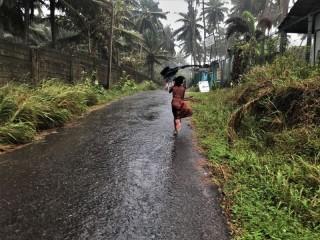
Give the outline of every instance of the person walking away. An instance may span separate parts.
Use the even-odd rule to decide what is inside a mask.
[[[183,84],[185,79],[183,76],[179,76],[174,79],[174,86],[170,88],[169,93],[172,93],[172,101],[171,103],[172,107],[172,111],[174,118],[174,122],[175,136],[181,129],[181,118],[183,118],[182,113],[182,106],[183,108],[185,94],[186,88]]]

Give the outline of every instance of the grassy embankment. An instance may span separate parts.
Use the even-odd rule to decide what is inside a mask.
[[[252,239],[311,240],[320,239],[320,105],[320,69],[309,67],[290,56],[285,56],[277,59],[273,64],[255,68],[243,78],[246,83],[234,89],[222,89],[206,94],[194,93],[194,114],[193,118],[200,142],[212,166],[215,182],[221,186],[225,195],[224,207],[229,215],[235,239]]]
[[[89,107],[100,104],[104,104],[117,99],[121,97],[145,90],[155,89],[155,85],[148,81],[141,84],[137,84],[127,78],[122,83],[115,86],[110,90],[105,90],[100,86],[89,83],[70,85],[54,80],[45,81],[40,85],[35,88],[27,85],[10,84],[0,87],[0,145],[13,144],[22,144],[31,142],[40,131],[62,126],[67,122],[75,118],[80,116],[87,111]]]

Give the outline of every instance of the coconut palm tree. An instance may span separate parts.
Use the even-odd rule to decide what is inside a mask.
[[[161,40],[161,38],[160,33],[155,33],[149,30],[146,30],[143,35],[144,39],[144,44],[143,48],[144,50],[146,55],[145,60],[146,64],[148,67],[148,71],[152,80],[156,79],[155,78],[154,75],[155,71],[154,69],[156,64],[161,64],[162,61],[166,61],[170,58],[168,52],[162,48],[163,44]]]
[[[208,23],[209,31],[214,31],[218,29],[220,23],[224,21],[225,16],[226,12],[227,14],[228,8],[224,7],[224,3],[219,0],[209,0],[209,2],[204,4],[207,6],[204,8],[204,12],[206,19]]]
[[[175,50],[175,44],[174,35],[170,26],[171,25],[168,25],[164,27],[162,36],[163,42],[163,48],[168,51],[171,55],[175,55],[176,51]]]
[[[203,26],[199,23],[202,19],[197,17],[197,10],[193,8],[189,8],[188,12],[187,14],[183,13],[178,14],[182,17],[176,21],[182,23],[183,25],[181,27],[174,31],[173,35],[177,36],[177,40],[182,42],[181,46],[183,51],[187,56],[191,55],[193,58],[195,62],[197,58],[197,52],[196,50],[198,49],[199,41],[201,41],[201,36],[200,29],[203,29]]]
[[[226,23],[228,26],[226,36],[228,40],[230,37],[235,35],[237,39],[245,39],[243,40],[248,41],[253,38],[254,38],[258,39],[263,33],[263,32],[255,27],[256,19],[250,12],[246,11],[244,11],[241,17],[232,17],[228,19],[227,19]]]
[[[259,41],[264,40],[264,33],[261,29],[256,27],[256,19],[249,11],[244,11],[241,17],[232,17],[227,20],[225,24],[228,24],[226,36],[228,40],[232,35],[235,38],[236,42],[233,48],[234,50],[234,59],[235,63],[233,67],[232,80],[236,83],[238,80],[240,75],[242,74],[251,66],[256,62],[259,51]],[[263,26],[262,22],[257,25],[259,26]]]
[[[139,3],[140,3],[138,8],[136,8],[133,12],[136,25],[136,30],[140,32],[140,33],[144,33],[147,29],[153,32],[157,32],[158,30],[163,29],[163,26],[161,20],[167,19],[166,18],[166,14],[168,13],[164,13],[159,7],[159,3],[155,2],[152,0],[140,0]]]
[[[157,32],[159,30],[163,27],[162,22],[159,20],[164,19],[166,19],[166,13],[162,12],[153,12],[146,10],[137,10],[139,11],[134,11],[136,20],[135,19],[136,24],[136,28],[140,33],[144,33],[147,30],[149,30],[153,32]]]
[[[252,12],[251,13],[255,16],[260,16],[263,12],[269,0],[231,0],[231,2],[233,5],[234,6],[231,11],[233,16],[241,16],[242,13],[246,11]]]
[[[219,34],[220,33],[220,29],[219,24],[224,21],[225,15],[228,10],[225,6],[224,8],[224,3],[219,0],[209,0],[209,2],[205,3],[205,7],[203,9],[203,13],[202,13],[205,17],[205,19],[208,24],[208,29],[207,29],[209,33],[213,34],[215,49],[215,53],[216,57],[218,55],[217,38],[216,34],[218,33]],[[212,56],[212,47],[211,45],[210,52],[210,60]]]

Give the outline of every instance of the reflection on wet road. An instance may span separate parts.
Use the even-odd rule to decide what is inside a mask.
[[[161,90],[139,94],[122,100],[92,114],[84,120],[80,126],[62,130],[58,133],[47,137],[43,142],[30,145],[24,148],[0,157],[0,239],[24,240],[53,239],[106,239],[119,240],[182,239],[186,240],[211,239],[229,239],[224,218],[222,216],[216,190],[201,184],[201,173],[195,168],[195,161],[200,157],[192,150],[191,131],[187,126],[176,139],[173,137],[172,120],[169,95]]]

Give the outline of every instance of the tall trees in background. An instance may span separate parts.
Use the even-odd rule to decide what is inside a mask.
[[[157,3],[152,0],[141,0],[140,2],[140,6],[136,9],[134,11],[135,22],[136,28],[140,33],[144,33],[147,29],[155,33],[162,29],[163,27],[161,20],[166,19],[166,13],[162,12]]]
[[[219,30],[219,25],[224,21],[226,13],[227,13],[228,9],[226,8],[224,3],[220,0],[209,0],[206,4],[205,2],[204,14],[208,24],[208,31],[211,32],[211,31],[214,32]]]
[[[130,58],[136,58],[132,63],[137,62],[137,57],[140,62],[150,59],[153,65],[164,59],[162,55],[166,54],[169,55],[174,55],[174,41],[171,29],[163,26],[161,20],[166,18],[166,14],[158,7],[159,3],[153,0],[113,0],[113,4],[108,0],[0,0],[0,38],[5,38],[8,40],[22,42],[33,45],[42,46],[51,46],[57,48],[67,48],[87,52],[94,56],[106,56],[110,51],[109,47],[112,8],[114,15],[114,23],[112,27],[114,31],[113,40],[114,62],[122,62],[123,58],[130,62]],[[154,45],[152,49],[150,43],[155,36],[159,40],[156,44],[158,47],[159,52],[155,52]],[[133,64],[133,68],[138,66]]]
[[[175,44],[172,32],[169,26],[165,27],[161,21],[162,19],[166,19],[166,14],[159,7],[159,3],[152,0],[140,0],[140,3],[137,9],[134,10],[134,18],[135,28],[143,37],[143,43],[142,50],[144,51],[143,55],[145,56],[145,63],[148,67],[148,71],[150,76],[153,81],[155,77],[155,65],[160,63],[166,61],[175,54]]]
[[[199,0],[185,0],[188,5],[188,13],[179,13],[180,17],[181,18],[176,21],[182,23],[182,26],[174,31],[174,36],[176,36],[178,41],[180,41],[180,46],[182,49],[181,51],[187,56],[191,56],[194,63],[200,63],[202,58],[201,53],[201,41],[202,39],[201,34],[201,30],[203,27],[201,24],[201,19],[198,15],[198,10],[197,12],[196,6],[200,3]]]
[[[187,56],[191,55],[193,59],[194,63],[199,62],[200,62],[199,56],[200,42],[202,39],[200,30],[204,28],[203,27],[200,23],[201,19],[197,15],[197,10],[194,8],[190,7],[187,14],[183,13],[179,13],[179,14],[181,18],[177,20],[177,22],[181,22],[182,26],[176,30],[174,31],[174,35],[177,36],[177,40],[182,42],[181,43],[182,50]]]
[[[290,0],[231,0],[233,7],[231,10],[231,15],[234,16],[241,16],[241,15],[244,11],[248,11],[252,13],[255,17],[261,18],[263,17],[267,17],[271,19],[277,24],[287,15],[289,7]]]
[[[222,30],[220,26],[223,22],[228,11],[228,9],[226,8],[224,3],[220,0],[209,0],[209,1],[205,3],[205,7],[204,7],[202,15],[203,15],[207,23],[207,29],[208,34],[213,36],[214,42],[215,53],[216,57],[217,57],[219,50],[223,49],[224,50],[227,48],[218,43],[221,43],[221,39],[225,38],[225,37]],[[210,58],[211,60],[213,47],[211,44],[210,49]]]
[[[240,16],[244,11],[248,11],[252,13],[255,16],[261,15],[264,11],[264,8],[265,10],[269,1],[270,0],[231,0],[231,2],[233,5],[234,6],[231,11],[233,16]]]
[[[252,65],[258,60],[263,62],[268,57],[274,55],[277,48],[277,46],[273,46],[277,43],[278,36],[270,36],[270,29],[274,26],[276,26],[284,19],[288,12],[290,0],[231,0],[233,6],[230,18],[226,22],[228,26],[226,36],[233,39],[233,44],[232,49],[236,64],[234,64],[233,75],[233,80],[237,81],[240,75],[242,74]],[[281,37],[286,39],[286,35]]]
[[[167,61],[169,58],[168,52],[163,48],[163,41],[161,40],[161,36],[159,36],[160,32],[155,34],[150,30],[146,30],[143,35],[144,35],[145,46],[144,47],[146,54],[145,63],[146,63],[148,67],[149,75],[150,75],[152,80],[154,80],[155,76],[155,64],[161,64],[161,61]]]

